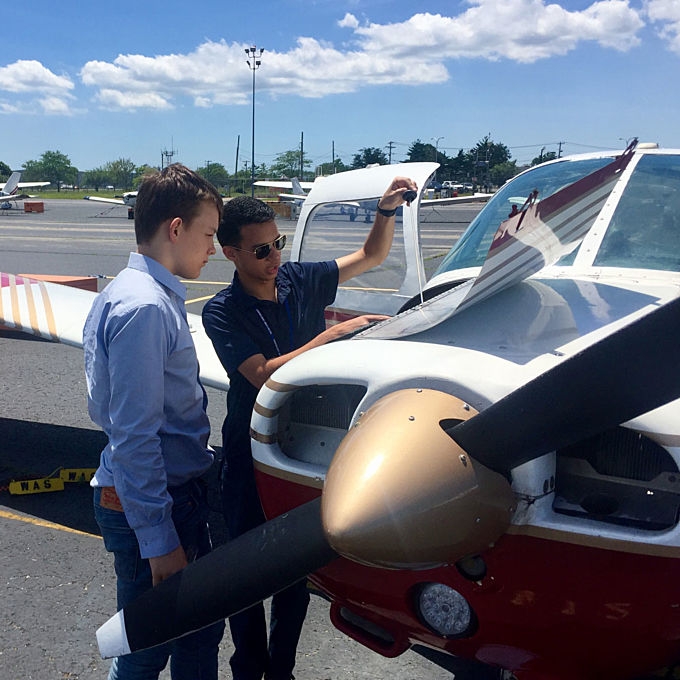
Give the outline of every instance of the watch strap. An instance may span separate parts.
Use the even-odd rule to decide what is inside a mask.
[[[395,215],[397,211],[397,208],[392,209],[390,210],[381,208],[378,200],[377,208],[377,212],[386,217],[391,217]]]

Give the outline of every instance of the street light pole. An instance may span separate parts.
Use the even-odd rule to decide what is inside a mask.
[[[437,149],[439,141],[444,138],[444,136],[440,136],[438,137],[432,137],[431,140],[435,141],[435,157],[434,159],[435,163],[439,161],[437,159],[438,155],[438,151]],[[435,169],[434,179],[436,182],[437,176],[436,170]]]
[[[261,56],[264,51],[261,47],[258,53],[256,46],[244,49],[248,57],[247,63],[252,72],[252,122],[251,145],[251,197],[254,197],[255,165],[254,160],[255,138],[255,72],[261,64]]]

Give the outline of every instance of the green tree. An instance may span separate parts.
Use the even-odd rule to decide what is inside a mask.
[[[507,146],[501,143],[493,142],[489,135],[485,135],[468,153],[468,163],[472,168],[472,181],[477,183],[486,185],[492,182],[490,171],[495,165],[501,165],[510,161],[511,154]]]
[[[23,176],[26,181],[49,181],[57,186],[59,192],[63,183],[73,184],[77,181],[78,170],[72,165],[68,156],[58,151],[46,151],[41,156],[39,161],[27,161],[24,165],[24,172]]]
[[[469,154],[460,149],[455,157],[447,157],[442,164],[442,170],[440,174],[441,178],[461,182],[466,181],[470,181],[474,174],[474,162]]]
[[[553,151],[548,152],[544,154],[542,148],[540,155],[531,160],[531,166],[537,165],[546,161],[553,160],[557,158],[557,153]]]
[[[519,171],[515,161],[508,161],[494,165],[489,171],[489,179],[493,185],[500,186],[508,180],[516,175]]]
[[[159,167],[155,166],[151,166],[147,164],[143,164],[135,168],[134,174],[132,180],[132,185],[133,189],[137,190],[145,176],[159,171]]]
[[[126,189],[132,188],[133,178],[136,167],[132,160],[127,158],[120,158],[116,160],[108,163],[104,165],[110,177],[111,183],[115,187]]]
[[[474,159],[476,167],[485,167],[488,169],[498,164],[504,163],[510,160],[511,154],[507,146],[501,143],[496,143],[491,140],[489,134],[480,140],[477,145],[468,152]]]
[[[5,163],[1,161],[0,162],[0,179],[5,180],[11,175],[11,168]]]
[[[320,174],[324,176],[346,171],[350,169],[349,167],[345,165],[341,159],[337,158],[334,162],[330,162],[322,163],[319,167]]]
[[[43,178],[43,168],[41,162],[36,160],[29,160],[23,163],[23,168],[22,179],[25,181],[41,181]]]
[[[270,168],[271,174],[275,176],[288,178],[300,176],[300,152],[297,150],[290,150],[285,152],[278,154]],[[305,168],[311,166],[312,162],[303,153],[303,174]]]
[[[367,147],[359,150],[359,153],[354,155],[351,167],[353,169],[357,169],[366,167],[372,164],[378,164],[383,165],[388,163],[388,159],[385,153],[380,148],[372,147]]]
[[[444,152],[438,150],[434,145],[427,143],[423,143],[419,138],[410,145],[407,155],[406,161],[411,162],[438,162],[444,165],[449,160]]]
[[[217,188],[226,186],[229,178],[229,174],[222,164],[214,162],[209,162],[204,166],[196,169],[197,173]]]
[[[85,172],[83,179],[83,185],[94,188],[95,191],[99,191],[100,187],[108,185],[111,181],[109,174],[105,167],[101,166],[89,171]]]

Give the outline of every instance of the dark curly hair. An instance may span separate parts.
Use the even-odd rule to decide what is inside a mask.
[[[217,238],[221,246],[239,246],[241,242],[241,229],[244,225],[269,222],[275,219],[276,214],[270,206],[258,199],[243,195],[235,197],[224,205],[221,219],[217,233]]]

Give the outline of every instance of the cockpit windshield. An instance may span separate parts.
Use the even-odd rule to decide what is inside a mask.
[[[513,207],[521,208],[529,194],[536,188],[539,192],[539,200],[546,198],[562,188],[578,180],[613,161],[611,157],[573,161],[565,161],[551,164],[519,176],[501,188],[473,221],[460,239],[444,259],[435,274],[471,267],[481,266],[484,262],[494,234],[503,220],[507,219]]]
[[[652,155],[642,156],[636,167],[617,206],[594,262],[594,266],[607,266],[675,271],[680,271],[680,155]]]

